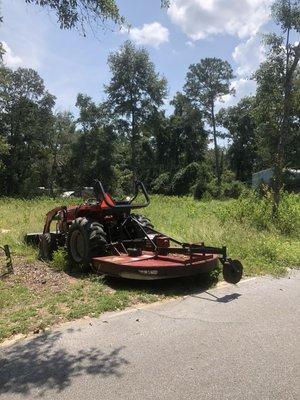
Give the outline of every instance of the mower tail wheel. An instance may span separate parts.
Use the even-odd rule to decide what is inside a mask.
[[[243,267],[240,261],[236,260],[229,260],[223,263],[223,276],[225,281],[229,283],[234,284],[238,283],[241,279],[243,274]]]
[[[44,233],[46,234],[41,234],[39,237],[39,254],[38,258],[42,260],[51,260],[53,255],[53,253],[56,249],[57,247],[56,243],[55,236],[51,235],[51,233]]]
[[[105,247],[107,243],[107,239],[106,234],[101,224],[97,222],[88,220],[87,218],[76,218],[73,222],[69,229],[66,242],[67,249],[71,264],[79,266],[84,271],[90,270],[91,258],[93,257],[105,254]]]

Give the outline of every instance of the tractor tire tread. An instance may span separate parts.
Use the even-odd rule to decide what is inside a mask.
[[[71,263],[79,265],[83,271],[89,271],[91,263],[91,258],[105,254],[105,246],[107,243],[107,236],[104,230],[102,225],[98,222],[90,220],[84,217],[77,217],[72,223],[69,232],[67,236],[66,246],[68,251]],[[88,244],[81,262],[77,262],[72,258],[71,241],[71,236],[74,231],[79,229],[85,238],[85,243],[89,243]]]

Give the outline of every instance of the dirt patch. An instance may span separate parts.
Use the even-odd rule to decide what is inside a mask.
[[[14,258],[13,263],[13,274],[8,275],[3,279],[8,286],[16,283],[16,282],[20,283],[26,287],[30,290],[37,292],[43,292],[47,290],[55,293],[61,291],[69,284],[75,279],[62,272],[56,271],[51,268],[45,263],[39,261],[29,262],[21,258]]]

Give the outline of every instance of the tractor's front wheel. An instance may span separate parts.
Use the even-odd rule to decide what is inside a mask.
[[[97,222],[88,220],[87,218],[76,218],[70,226],[67,236],[66,244],[71,264],[79,266],[84,272],[90,269],[92,257],[99,256],[105,254],[107,239],[106,234],[101,224]]]

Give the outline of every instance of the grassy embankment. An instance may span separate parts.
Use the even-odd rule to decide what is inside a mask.
[[[43,329],[51,324],[88,315],[96,316],[105,311],[120,309],[137,302],[150,302],[170,295],[186,293],[191,286],[196,287],[198,283],[190,280],[184,282],[155,284],[134,284],[107,281],[95,276],[70,276],[61,271],[54,271],[46,265],[36,260],[36,251],[24,244],[23,237],[26,232],[41,232],[45,212],[60,204],[62,200],[43,199],[30,200],[0,199],[0,244],[7,244],[11,246],[15,269],[15,274],[9,276],[0,281],[0,340],[13,334]],[[262,274],[271,274],[277,276],[284,273],[287,267],[296,267],[300,265],[300,195],[290,195],[284,197],[277,220],[273,220],[269,202],[250,196],[236,200],[197,202],[188,197],[181,198],[171,197],[153,196],[150,207],[141,211],[149,217],[158,229],[181,240],[197,242],[201,241],[214,246],[227,245],[229,257],[240,259],[244,263],[245,275]]]

